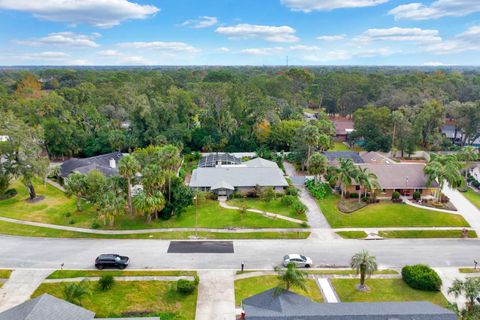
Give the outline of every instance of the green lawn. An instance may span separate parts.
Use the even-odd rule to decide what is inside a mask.
[[[242,300],[249,297],[278,286],[279,282],[277,276],[273,275],[265,276],[252,277],[235,281],[235,302],[238,307],[240,305]],[[319,289],[314,279],[307,279],[307,285],[308,291],[306,292],[300,289],[294,288],[291,289],[292,291],[297,293],[308,297],[313,300],[321,303],[323,299]]]
[[[480,273],[480,268],[475,269],[471,268],[460,268],[459,271],[461,273]]]
[[[340,232],[336,232],[336,234],[340,235],[342,238],[347,239],[363,239],[367,237],[368,236],[366,232],[362,231],[338,231]]]
[[[447,306],[448,302],[447,301],[441,292],[429,292],[412,289],[401,279],[367,279],[366,284],[371,290],[367,292],[361,292],[356,289],[356,285],[359,283],[359,279],[331,279],[331,282],[335,289],[339,297],[342,302],[386,302],[409,301],[427,301],[442,306]]]
[[[309,274],[326,275],[355,275],[356,271],[349,269],[339,269],[341,270],[335,269],[331,269],[327,270],[325,269],[323,270],[311,270],[305,271]],[[382,269],[384,270],[379,270],[374,272],[375,275],[396,275],[400,274],[397,271],[389,269]]]
[[[470,188],[467,188],[467,192],[464,192],[463,195],[473,204],[479,209],[480,209],[480,194]]]
[[[351,149],[346,146],[346,145],[341,142],[334,142],[333,147],[328,151],[350,151]]]
[[[386,201],[369,205],[352,213],[348,214],[342,213],[337,209],[336,204],[340,197],[335,194],[330,194],[323,199],[317,201],[329,223],[334,228],[361,227],[431,227],[435,226],[456,227],[468,227],[469,225],[461,215],[444,213],[434,211],[415,207],[404,204],[397,204]]]
[[[386,238],[462,238],[462,230],[399,230],[397,231],[379,231],[379,236]],[[468,235],[470,239],[471,238],[477,238],[477,235],[475,231],[469,231]]]
[[[82,307],[95,312],[97,318],[112,317],[122,317],[124,313],[138,312],[140,316],[160,316],[162,320],[169,320],[178,319],[193,320],[195,317],[197,294],[197,289],[192,295],[182,295],[176,292],[176,287],[175,282],[163,281],[131,281],[127,282],[117,281],[111,290],[103,291],[99,290],[95,282],[91,282],[92,295],[82,300]],[[63,298],[63,289],[66,283],[44,283],[39,286],[32,296],[36,297],[44,293],[48,293],[59,298]]]
[[[8,279],[10,277],[12,270],[6,269],[1,269],[0,272],[0,279]]]
[[[126,276],[195,276],[197,273],[194,271],[186,271],[164,270],[144,270],[126,271],[116,270],[112,271],[88,270],[56,270],[47,277],[47,279],[63,279],[68,278],[91,277],[98,277],[106,275],[110,275],[115,277]]]
[[[44,187],[41,183],[34,184],[38,194],[45,196],[45,200],[32,204],[25,201],[28,197],[25,187],[17,181],[13,184],[19,194],[11,199],[0,201],[0,216],[23,220],[62,225],[90,228],[93,222],[97,220],[97,215],[89,204],[85,204],[85,210],[81,212],[76,211],[74,198],[67,198],[63,192],[48,184]],[[230,228],[234,227],[253,228],[294,228],[302,227],[298,224],[283,220],[267,218],[256,213],[248,212],[242,216],[238,210],[231,210],[220,207],[217,201],[206,200],[198,203],[198,227],[213,228]],[[113,229],[125,230],[136,229],[195,227],[195,206],[191,206],[179,217],[174,217],[166,221],[160,219],[147,224],[144,218],[124,215],[117,217]],[[101,228],[108,229],[102,223]]]
[[[307,219],[306,214],[296,214],[292,208],[288,206],[281,204],[280,198],[272,200],[268,202],[258,198],[238,198],[227,201],[229,205],[239,207],[241,208],[244,203],[248,209],[255,209],[272,213],[274,213],[290,217],[292,218],[306,221]]]
[[[194,236],[194,232],[177,231],[171,232],[162,232],[142,234],[118,235],[98,234],[94,234],[59,230],[41,227],[24,225],[8,222],[0,221],[0,234],[22,236],[56,238],[94,238],[117,239],[164,239],[168,240],[173,239],[188,239]],[[232,232],[223,233],[205,232],[198,232],[199,238],[214,239],[306,239],[310,234],[310,232],[303,232],[293,231],[291,232],[250,232],[246,233]]]

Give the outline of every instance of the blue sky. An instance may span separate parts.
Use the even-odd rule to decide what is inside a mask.
[[[0,0],[0,65],[285,65],[287,56],[291,65],[480,65],[480,0],[435,0],[431,1],[409,0],[163,0],[24,0]]]

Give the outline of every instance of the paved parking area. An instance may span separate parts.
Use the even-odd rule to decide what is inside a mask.
[[[232,241],[171,241],[167,253],[228,253],[234,253],[234,247]]]

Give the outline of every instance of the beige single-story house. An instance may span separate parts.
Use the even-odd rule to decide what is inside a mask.
[[[433,196],[438,185],[435,181],[429,186],[427,186],[427,178],[424,173],[425,164],[421,163],[397,163],[393,162],[387,163],[371,163],[357,164],[361,168],[365,168],[371,173],[375,174],[382,189],[378,191],[377,198],[391,198],[393,192],[397,191],[403,196],[411,198],[416,191],[420,192],[422,198],[429,198]],[[347,192],[352,193],[363,193],[365,192],[364,188],[355,183],[347,188]]]
[[[283,172],[275,162],[260,158],[256,158],[251,160],[237,164],[219,165],[212,167],[199,167],[193,171],[189,185],[191,189],[196,189],[202,191],[210,191],[220,196],[228,196],[235,192],[246,194],[255,190],[258,186],[260,190],[271,187],[278,193],[283,193],[288,185]]]

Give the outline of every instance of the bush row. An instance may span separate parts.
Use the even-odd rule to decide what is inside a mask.
[[[402,277],[405,282],[412,288],[425,291],[439,291],[442,285],[442,281],[438,274],[433,269],[426,265],[419,264],[415,265],[411,265],[403,267],[402,272]]]

